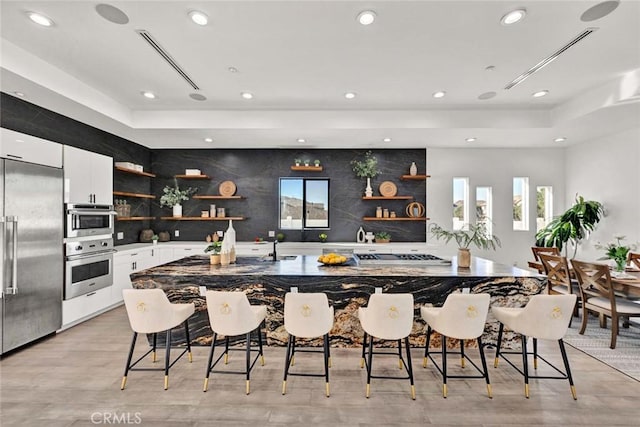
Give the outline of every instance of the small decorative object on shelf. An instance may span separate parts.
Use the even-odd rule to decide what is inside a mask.
[[[383,211],[382,207],[378,206],[376,209],[376,218],[382,218],[383,216]]]
[[[386,197],[391,197],[396,196],[397,192],[397,187],[393,182],[389,181],[384,181],[384,182],[380,184],[379,189],[381,196]]]
[[[201,217],[208,218],[209,216],[209,211],[207,210],[202,210],[201,213]]]
[[[158,243],[159,239],[159,236],[156,234],[155,233],[152,237],[152,242],[154,245]]]
[[[209,211],[210,212],[209,216],[212,217],[216,217],[216,213],[217,213],[216,209],[216,205],[211,203]]]
[[[358,230],[356,234],[356,242],[359,243],[364,243],[365,239],[365,232],[362,226],[358,229]]]
[[[383,208],[383,218],[389,218],[389,211],[386,207],[384,210]]]
[[[365,237],[366,243],[372,244],[375,237],[375,235],[371,232],[366,232]]]
[[[412,202],[407,205],[406,210],[405,210],[408,217],[415,218],[419,218],[425,215],[425,209],[424,205],[418,202]]]
[[[366,151],[364,160],[352,160],[351,165],[353,166],[353,170],[356,174],[357,177],[363,178],[367,178],[367,186],[365,190],[365,197],[372,197],[373,193],[371,186],[371,179],[381,173],[377,170],[377,159],[373,155],[371,151]]]
[[[158,233],[160,243],[161,242],[166,242],[170,241],[170,233],[167,231],[162,231]]]
[[[328,237],[329,236],[325,233],[320,233],[318,237],[319,237],[320,242],[325,243],[327,241]]]
[[[310,160],[309,159],[305,159],[304,161],[304,165],[307,166],[311,165],[310,164]]]
[[[229,263],[236,263],[236,232],[233,227],[232,220],[229,220],[229,225],[227,230],[225,233],[225,238],[224,240],[228,241],[229,246],[230,256]]]
[[[224,196],[229,197],[234,195],[237,189],[235,183],[232,181],[223,181],[219,186],[219,192],[221,196]]]
[[[376,243],[389,243],[391,239],[391,235],[389,233],[385,232],[378,232],[376,233],[375,234],[375,239]]]
[[[320,165],[320,161],[321,160],[318,159],[314,160],[314,165],[317,167],[321,166]]]
[[[298,158],[297,158],[293,160],[295,161],[294,162],[295,166],[300,166],[302,162],[302,160]]]
[[[190,187],[185,190],[181,190],[178,185],[176,180],[174,187],[166,186],[163,190],[164,194],[161,196],[160,201],[161,206],[168,206],[173,208],[173,217],[182,217],[182,209],[181,202],[189,199],[189,196],[196,192],[197,190]]]
[[[416,176],[417,174],[417,166],[415,162],[412,162],[410,167],[409,170],[409,174],[412,176]]]
[[[197,176],[201,175],[201,170],[197,169],[186,169],[185,171],[185,175],[193,176]]]
[[[390,214],[390,218],[396,218],[396,213],[395,211],[391,211]]]
[[[217,208],[216,217],[223,218],[226,216],[226,212],[225,208]]]

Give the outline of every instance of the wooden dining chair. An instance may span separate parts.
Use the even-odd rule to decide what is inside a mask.
[[[621,297],[616,296],[611,281],[610,271],[608,265],[584,262],[572,260],[572,264],[579,283],[582,300],[583,311],[581,328],[579,333],[583,335],[586,329],[589,311],[597,313],[611,318],[612,322],[612,327],[610,348],[614,349],[616,345],[616,341],[619,329],[619,317],[640,317],[640,305],[634,303]]]
[[[528,264],[529,268],[532,268],[537,270],[539,274],[545,274],[544,269],[539,256],[541,254],[548,254],[558,256],[560,255],[559,249],[556,247],[544,247],[532,246],[531,249],[534,257],[534,261],[529,261]]]
[[[635,266],[635,267],[640,269],[640,253],[636,253],[630,252],[628,253],[627,264],[629,266]]]
[[[548,294],[552,295],[563,294],[574,294],[577,296],[576,305],[574,309],[574,316],[578,316],[578,303],[581,299],[581,294],[579,288],[579,284],[577,280],[571,278],[568,261],[565,257],[540,253],[539,258],[543,266],[548,282]]]

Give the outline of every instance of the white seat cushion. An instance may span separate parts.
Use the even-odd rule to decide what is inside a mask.
[[[620,314],[636,315],[640,316],[640,305],[622,299],[616,298],[616,309],[619,315]],[[587,303],[592,305],[606,309],[611,311],[611,305],[609,300],[605,298],[601,297],[592,297],[587,300]]]
[[[448,337],[456,339],[476,339],[483,333],[489,306],[490,298],[490,294],[467,294],[453,293],[448,296],[442,308],[426,307],[421,307],[421,314],[423,318],[432,329]]]

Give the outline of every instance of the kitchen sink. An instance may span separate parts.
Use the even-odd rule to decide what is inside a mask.
[[[297,259],[297,255],[278,255],[275,261],[289,261]],[[265,262],[274,262],[273,257],[269,255],[265,255],[260,258],[260,261]]]

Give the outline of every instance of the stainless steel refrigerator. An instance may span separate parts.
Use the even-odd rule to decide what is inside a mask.
[[[17,161],[0,159],[0,273],[2,284],[0,311],[1,349],[2,354],[53,332],[61,327],[62,317],[63,270],[63,175],[61,169]]]

